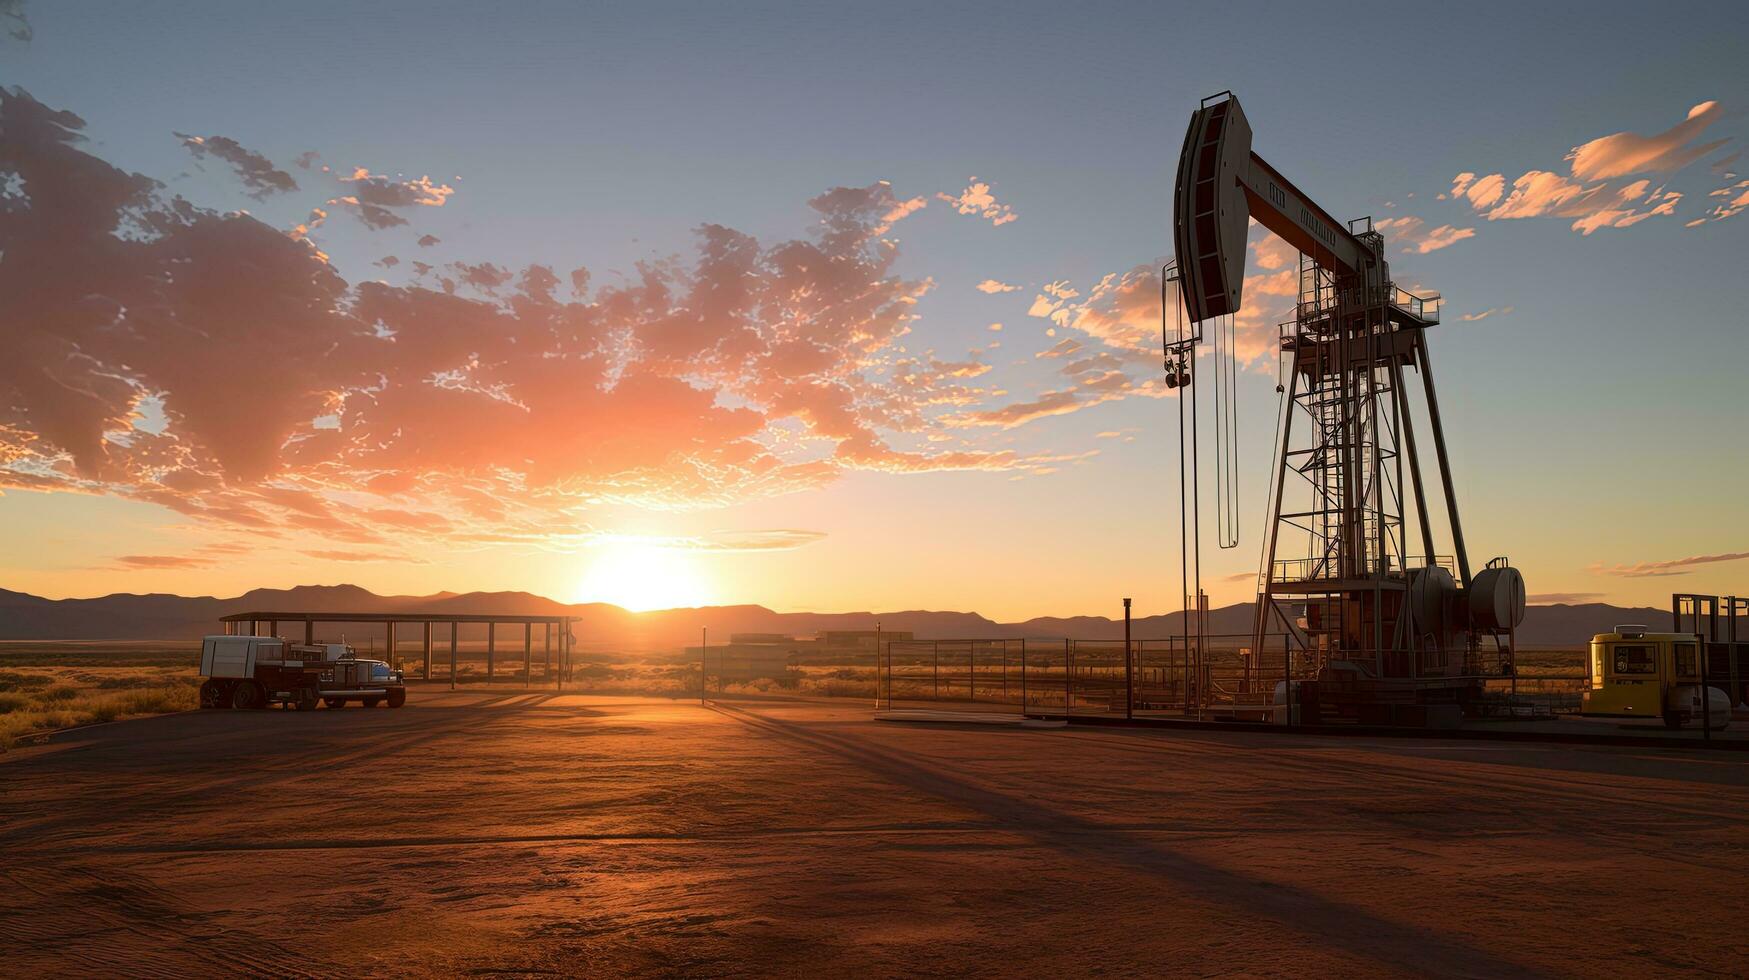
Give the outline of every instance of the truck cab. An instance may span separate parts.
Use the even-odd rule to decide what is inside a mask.
[[[404,705],[406,692],[404,678],[401,671],[382,661],[349,657],[325,664],[318,678],[318,694],[329,709],[341,709],[348,701],[357,701],[369,708],[385,701],[390,708]]]
[[[1729,726],[1731,704],[1725,692],[1702,685],[1699,636],[1691,634],[1650,632],[1643,626],[1618,626],[1614,632],[1595,635],[1590,646],[1589,685],[1583,696],[1582,714],[1589,716],[1659,718],[1670,729],[1699,722],[1705,711],[1714,730]]]

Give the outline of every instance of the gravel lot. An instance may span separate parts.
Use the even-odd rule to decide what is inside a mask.
[[[862,974],[1541,975],[1743,973],[1749,946],[1739,920],[1749,877],[1749,759],[1743,754],[1546,745],[874,722],[868,703],[735,699],[710,708],[659,699],[416,691],[404,710],[197,712],[99,726],[0,757],[0,972],[9,975],[220,974]]]

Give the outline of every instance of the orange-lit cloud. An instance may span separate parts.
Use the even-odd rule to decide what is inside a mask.
[[[1620,178],[1672,172],[1684,168],[1729,141],[1723,138],[1703,143],[1695,142],[1704,131],[1724,115],[1719,103],[1708,101],[1692,107],[1684,121],[1652,137],[1623,132],[1599,138],[1573,148],[1567,155],[1569,174],[1530,169],[1511,181],[1509,192],[1504,176],[1498,173],[1478,178],[1473,171],[1458,173],[1446,198],[1467,200],[1472,209],[1490,221],[1544,217],[1571,219],[1570,227],[1584,236],[1603,228],[1626,228],[1658,215],[1673,215],[1684,194],[1661,185],[1654,188],[1649,178],[1618,182]],[[1429,251],[1468,236],[1449,225],[1433,231],[1445,233],[1441,240],[1432,231],[1425,237]],[[1706,219],[1687,222],[1692,226]]]
[[[1724,138],[1700,144],[1692,142],[1723,115],[1723,107],[1715,100],[1692,106],[1685,120],[1659,134],[1648,137],[1626,132],[1621,132],[1593,140],[1573,149],[1567,156],[1573,176],[1581,180],[1592,180],[1646,173],[1663,173],[1680,169],[1727,142]]]
[[[935,197],[953,206],[961,215],[974,215],[990,220],[993,226],[999,226],[1014,221],[1018,217],[1010,206],[999,202],[995,199],[989,183],[980,181],[973,175],[968,185],[959,195],[955,196],[940,192]]]
[[[1401,244],[1405,253],[1424,254],[1444,248],[1475,235],[1475,229],[1443,225],[1427,230],[1422,219],[1411,214],[1378,220],[1374,224],[1375,229]]]
[[[987,279],[980,282],[976,287],[979,291],[989,294],[1010,292],[1020,289],[1018,285],[1009,284],[993,279]]]
[[[818,219],[810,237],[768,243],[720,225],[700,225],[693,256],[640,262],[626,282],[595,287],[586,269],[569,272],[570,298],[560,299],[561,275],[543,264],[517,269],[488,261],[414,267],[438,283],[347,282],[310,241],[321,212],[289,235],[245,213],[216,213],[164,195],[156,181],[115,168],[83,148],[79,116],[42,105],[23,92],[0,90],[0,174],[17,174],[15,191],[0,183],[0,296],[7,298],[9,357],[0,360],[0,485],[107,494],[158,504],[205,523],[269,539],[294,535],[343,543],[349,555],[377,554],[400,539],[470,542],[580,540],[592,509],[615,501],[656,508],[713,505],[819,485],[845,471],[1020,470],[1044,461],[969,443],[949,421],[998,396],[978,383],[989,364],[903,352],[931,282],[897,275],[898,246],[880,232],[921,205],[881,184],[833,188],[808,202]],[[373,211],[444,205],[449,187],[356,173],[345,205],[379,224]]]
[[[1707,217],[1688,223],[1692,225],[1707,220],[1724,220],[1749,209],[1749,178],[1725,186],[1709,192],[1709,196],[1720,199],[1707,213]]]
[[[1626,577],[1659,577],[1689,574],[1694,566],[1749,559],[1749,551],[1693,556],[1675,559],[1656,561],[1643,561],[1630,564],[1607,566],[1601,563],[1592,564],[1591,570],[1595,573]]]
[[[215,564],[215,559],[197,556],[141,555],[127,555],[116,558],[116,564],[124,569],[145,570],[181,569],[206,567]]]
[[[329,550],[310,550],[302,553],[307,557],[325,561],[352,563],[368,563],[385,562],[399,564],[425,564],[426,560],[412,556],[391,552],[364,552]]]
[[[1475,173],[1465,172],[1457,175],[1454,179],[1450,197],[1455,198],[1462,196],[1468,200],[1472,207],[1479,210],[1490,207],[1498,201],[1504,192],[1504,178],[1502,174],[1497,173],[1478,178]]]

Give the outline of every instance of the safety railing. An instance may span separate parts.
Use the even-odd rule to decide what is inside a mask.
[[[1333,555],[1290,559],[1277,559],[1272,566],[1272,581],[1286,583],[1315,581],[1339,577],[1336,559]],[[1404,559],[1401,568],[1393,559],[1387,573],[1400,575],[1405,568],[1412,570],[1430,566],[1437,567],[1456,575],[1456,561],[1451,555],[1437,555],[1430,558],[1422,556],[1410,556]],[[1369,563],[1376,561],[1376,556],[1368,555]]]
[[[1441,299],[1439,293],[1423,296],[1393,285],[1391,300],[1392,305],[1404,310],[1421,320],[1431,323],[1439,323]]]

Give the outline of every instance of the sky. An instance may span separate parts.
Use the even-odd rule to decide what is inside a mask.
[[[519,590],[644,608],[750,602],[780,610],[963,609],[1005,620],[1179,607],[1178,403],[1160,379],[1158,267],[1171,256],[1171,188],[1186,121],[1202,97],[1230,89],[1242,99],[1258,152],[1338,218],[1373,217],[1399,284],[1444,296],[1429,339],[1471,560],[1507,555],[1524,572],[1533,600],[1668,605],[1670,593],[1749,591],[1746,272],[1749,7],[1734,3],[1631,6],[1130,4],[147,4],[0,2],[0,332],[0,587],[57,597],[133,592],[233,595],[250,588],[350,581],[382,593]],[[1237,336],[1239,543],[1218,550],[1207,510],[1203,582],[1216,605],[1252,598],[1279,399],[1275,328],[1292,307],[1293,251],[1255,227]]]

